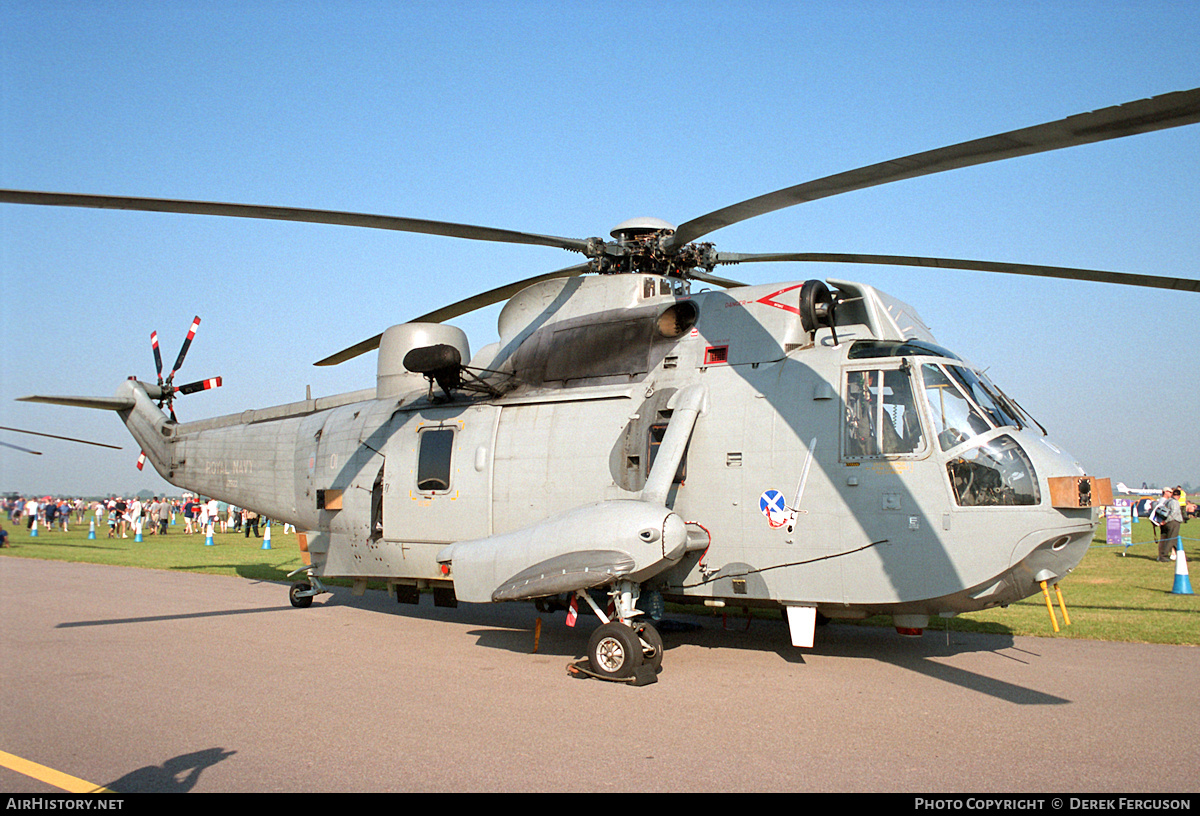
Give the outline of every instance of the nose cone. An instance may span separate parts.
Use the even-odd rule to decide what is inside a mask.
[[[1053,584],[1065,577],[1077,566],[1086,554],[1094,534],[1094,526],[1089,522],[1065,523],[1059,527],[1039,530],[1025,536],[1019,541],[1014,553],[1014,565],[1011,572],[1018,598],[1024,598],[1039,592],[1041,581]]]

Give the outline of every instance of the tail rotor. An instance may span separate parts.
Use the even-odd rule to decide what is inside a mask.
[[[157,331],[153,331],[150,338],[155,363],[157,383],[156,387],[147,386],[147,393],[156,401],[160,410],[165,407],[174,423],[178,421],[173,406],[173,402],[177,395],[186,395],[222,386],[222,377],[210,378],[189,383],[176,387],[173,383],[174,378],[182,366],[200,324],[200,316],[195,316],[172,369],[164,380],[163,373],[163,366]],[[142,470],[146,460],[146,454],[142,450],[137,461],[137,469]]]
[[[155,361],[157,380],[157,394],[152,394],[161,410],[165,407],[173,421],[178,421],[172,405],[175,397],[181,394],[185,395],[222,386],[222,377],[209,378],[185,384],[177,387],[173,385],[174,378],[181,368],[199,327],[200,316],[194,318],[171,371],[164,380],[162,360],[157,331],[151,333],[151,343]]]

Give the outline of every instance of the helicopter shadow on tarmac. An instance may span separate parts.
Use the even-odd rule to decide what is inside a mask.
[[[663,634],[668,656],[673,646],[689,643],[712,649],[742,649],[774,652],[790,664],[808,664],[807,655],[844,660],[868,660],[884,663],[946,683],[1019,705],[1062,705],[1071,701],[953,665],[944,660],[974,653],[988,653],[1027,664],[1039,656],[1018,647],[1011,635],[931,631],[915,638],[898,636],[890,627],[846,624],[832,624],[820,628],[814,648],[809,652],[791,646],[787,625],[783,620],[755,619],[747,627],[742,619],[700,618],[705,624],[683,632]]]
[[[748,625],[739,610],[726,616],[672,614],[658,624],[663,637],[669,672],[671,651],[688,645],[713,650],[743,650],[776,654],[787,664],[807,665],[806,655],[878,661],[934,679],[1018,705],[1065,705],[1070,700],[942,662],[960,655],[985,652],[1020,662],[1034,662],[1040,656],[1017,645],[1012,635],[930,630],[918,638],[900,637],[889,627],[830,624],[820,630],[814,650],[805,652],[791,645],[787,626],[781,619],[755,618]],[[396,604],[385,592],[368,591],[364,597],[351,599],[349,589],[336,587],[323,603],[367,609],[389,615],[442,621],[470,627],[467,631],[479,647],[526,654],[534,653],[536,621],[543,623],[537,641],[537,655],[581,659],[593,621],[581,616],[581,625],[568,629],[560,613],[541,614],[530,604],[461,604],[456,608],[434,607],[425,596],[419,605]]]
[[[672,614],[659,623],[668,659],[674,649],[692,646],[708,650],[740,650],[777,654],[786,664],[807,665],[806,655],[882,662],[938,680],[1020,705],[1062,705],[1071,701],[942,662],[960,655],[985,652],[1020,662],[1032,662],[1040,656],[1016,645],[1012,635],[928,630],[921,638],[900,638],[888,627],[833,624],[822,628],[813,651],[803,651],[791,645],[786,624],[781,619],[755,618],[748,623],[740,610],[727,616]],[[309,609],[293,609],[288,605],[243,609],[227,609],[158,616],[68,622],[59,627],[76,627],[266,613],[305,615],[319,614],[322,608],[340,607],[368,611],[402,619],[411,618],[469,627],[466,631],[479,647],[525,654],[536,654],[575,660],[582,658],[593,621],[583,615],[578,628],[567,627],[560,613],[540,613],[530,604],[461,604],[455,608],[434,606],[425,594],[418,605],[399,604],[384,591],[370,590],[355,598],[348,587],[334,586]],[[286,585],[279,584],[281,595],[286,592]],[[540,619],[540,635],[534,636]]]

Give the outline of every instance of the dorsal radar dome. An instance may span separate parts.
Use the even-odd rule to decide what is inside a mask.
[[[619,241],[623,241],[649,234],[654,234],[666,231],[674,233],[676,226],[660,219],[649,217],[640,217],[627,220],[618,225],[611,231],[610,235]]]

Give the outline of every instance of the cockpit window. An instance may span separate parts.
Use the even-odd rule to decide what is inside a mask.
[[[947,470],[957,503],[961,506],[1012,506],[1035,505],[1040,504],[1040,493],[1033,465],[1026,454],[1012,437],[1002,434],[980,445],[962,450],[947,462]]]
[[[1005,406],[1005,402],[998,394],[998,390],[984,377],[965,367],[952,365],[945,368],[962,387],[962,388],[986,414],[993,424],[998,427],[1007,426],[1021,428],[1022,424],[1015,411]]]
[[[844,456],[851,459],[915,454],[924,447],[924,438],[916,407],[908,371],[903,369],[848,370],[846,384],[846,413],[843,443]]]
[[[848,359],[869,359],[889,357],[932,356],[943,357],[954,360],[961,360],[958,356],[947,350],[935,344],[920,340],[912,339],[905,341],[879,340],[859,340],[854,342],[848,353]]]
[[[940,448],[945,451],[964,443],[978,435],[990,430],[990,426],[981,414],[959,389],[941,366],[926,363],[922,368],[925,396]]]

